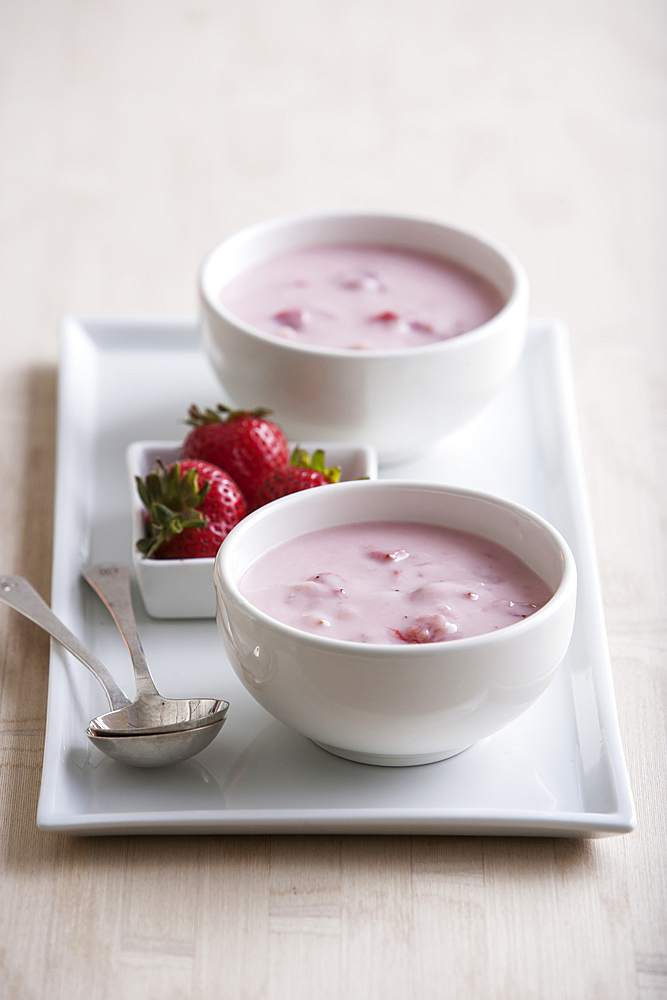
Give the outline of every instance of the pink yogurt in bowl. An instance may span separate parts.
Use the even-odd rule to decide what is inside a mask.
[[[379,644],[413,644],[456,640],[495,631],[529,617],[552,597],[552,590],[535,572],[510,551],[485,537],[448,527],[405,521],[376,521],[337,525],[302,534],[269,550],[248,568],[239,582],[240,590],[250,603],[273,618],[295,628],[332,639]]]
[[[227,395],[236,406],[267,405],[290,438],[374,445],[381,463],[399,461],[427,449],[481,411],[511,376],[523,351],[528,309],[528,279],[519,261],[492,239],[433,220],[390,214],[358,212],[334,212],[291,216],[260,222],[229,237],[211,252],[202,265],[199,278],[202,346]]]
[[[365,763],[398,766],[426,763],[447,758],[503,728],[525,711],[547,687],[567,650],[573,625],[576,595],[576,567],[567,543],[551,525],[525,508],[488,494],[432,484],[382,480],[341,484],[335,491],[309,491],[279,500],[249,516],[230,533],[216,558],[215,576],[218,628],[233,669],[252,696],[275,718],[335,754]],[[379,581],[377,588],[365,582],[360,592],[357,581],[369,575]]]
[[[471,331],[490,321],[503,307],[503,298],[494,284],[471,270],[442,257],[405,248],[375,244],[333,243],[300,247],[276,254],[242,271],[223,288],[219,297],[223,306],[244,321],[268,334],[296,343],[345,350],[396,350],[427,346]]]

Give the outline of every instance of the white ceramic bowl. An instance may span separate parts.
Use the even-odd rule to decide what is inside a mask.
[[[368,763],[390,765],[422,764],[449,757],[506,726],[527,709],[547,687],[568,648],[573,625],[576,595],[576,567],[567,543],[546,521],[522,507],[487,494],[432,484],[378,479],[368,483],[345,483],[333,490],[314,490],[278,500],[248,517],[233,529],[217,555],[215,573],[218,628],[234,669],[249,692],[275,718],[337,755]],[[333,525],[372,520],[411,520],[453,527],[483,535],[513,551],[548,583],[555,593],[548,603],[528,618],[494,632],[474,637],[419,645],[376,645],[337,640],[306,633],[274,620],[251,605],[240,593],[237,585],[246,568],[271,547],[306,532]]]
[[[524,269],[512,254],[487,238],[434,221],[398,215],[344,212],[288,216],[252,225],[225,240],[208,255],[200,271],[201,333],[203,346],[228,396],[239,407],[258,401],[272,409],[288,437],[354,443],[368,442],[376,446],[381,463],[397,461],[426,449],[481,410],[515,369],[524,345],[528,308],[528,282]],[[231,314],[220,302],[220,292],[238,273],[265,258],[287,249],[327,242],[370,243],[399,246],[444,257],[477,272],[498,288],[505,304],[499,313],[476,330],[431,345],[395,350],[345,350],[293,343],[260,331]]]
[[[132,500],[132,561],[144,604],[149,615],[158,618],[214,618],[217,611],[213,583],[214,558],[171,560],[147,559],[136,549],[136,543],[144,534],[144,507],[136,488],[135,477],[145,478],[159,456],[167,466],[178,459],[182,441],[136,441],[127,448],[126,457]],[[325,447],[327,466],[341,466],[341,481],[365,477],[377,478],[377,454],[372,447],[329,444]],[[305,441],[301,444],[310,454],[322,444]]]

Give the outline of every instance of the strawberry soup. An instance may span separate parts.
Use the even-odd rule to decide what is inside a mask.
[[[478,328],[498,313],[505,303],[499,291],[487,280],[466,267],[441,257],[399,247],[382,245],[333,243],[308,246],[281,252],[247,268],[230,281],[221,292],[220,301],[231,313],[262,331],[293,342],[342,349],[378,350],[416,347],[451,338]]]
[[[376,521],[341,525],[307,533],[269,550],[245,571],[238,587],[248,601],[274,619],[312,634],[363,643],[405,644],[440,642],[488,633],[525,619],[549,601],[553,592],[541,578],[507,549],[478,535],[454,529],[413,522]]]

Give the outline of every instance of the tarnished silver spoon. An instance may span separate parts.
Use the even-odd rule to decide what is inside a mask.
[[[229,703],[216,699],[195,699],[188,703],[192,706],[191,711],[181,709],[172,714],[153,704],[147,704],[145,713],[141,712],[141,696],[131,702],[105,667],[55,615],[28,581],[19,576],[0,576],[0,600],[44,629],[86,666],[102,686],[113,711],[92,721],[87,731],[88,738],[107,755],[126,764],[142,767],[163,766],[188,759],[203,750],[215,737],[224,723]],[[101,720],[111,717],[119,723],[114,729],[105,730],[97,727]],[[171,700],[162,698],[156,694],[165,705]]]

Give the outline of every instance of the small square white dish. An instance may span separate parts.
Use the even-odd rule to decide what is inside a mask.
[[[222,733],[195,759],[145,774],[104,757],[85,737],[86,723],[105,708],[104,694],[86,670],[53,643],[50,660],[46,739],[37,821],[41,829],[81,835],[138,834],[259,834],[292,833],[509,835],[595,837],[626,833],[635,827],[635,813],[621,742],[591,523],[581,460],[566,328],[556,320],[532,319],[521,364],[505,390],[480,416],[424,458],[380,471],[379,478],[425,480],[491,492],[527,506],[549,520],[565,536],[577,561],[579,582],[574,633],[569,651],[550,686],[528,711],[505,729],[448,760],[416,767],[380,768],[335,757],[271,718],[246,692],[222,653],[215,621],[206,619],[155,620],[146,613],[135,578],[132,591],[140,636],[159,689],[171,697],[221,697],[231,703]],[[68,316],[63,321],[58,404],[56,498],[51,598],[54,611],[96,654],[128,692],[133,690],[131,662],[113,621],[79,574],[86,562],[131,562],[131,497],[124,456],[131,441],[176,438],[182,430],[182,417],[193,400],[221,399],[219,386],[201,351],[192,320]]]
[[[148,440],[132,442],[127,449],[126,456],[132,499],[132,562],[146,610],[153,618],[214,618],[216,603],[213,582],[214,558],[178,560],[146,559],[137,549],[137,543],[144,535],[143,506],[136,487],[135,477],[144,478],[153,468],[158,457],[168,466],[178,459],[182,442],[177,440]],[[357,446],[331,443],[325,446],[327,467],[340,466],[342,481],[364,478],[377,479],[378,466],[377,453],[372,446]],[[323,445],[313,442],[298,442],[310,454]],[[290,451],[295,447],[294,443],[290,443]]]

